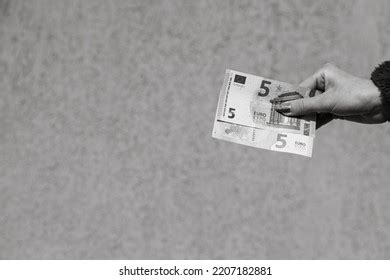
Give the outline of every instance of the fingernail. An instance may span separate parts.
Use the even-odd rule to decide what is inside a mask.
[[[277,104],[275,106],[275,110],[281,113],[290,113],[291,111],[291,104],[287,102],[279,104]]]

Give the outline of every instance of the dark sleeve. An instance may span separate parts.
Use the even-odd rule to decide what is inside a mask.
[[[376,86],[377,86],[381,93],[381,97],[383,105],[384,110],[384,114],[389,122],[390,120],[390,61],[385,61],[377,67],[374,70],[371,75],[371,79]]]

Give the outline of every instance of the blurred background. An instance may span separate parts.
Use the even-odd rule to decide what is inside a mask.
[[[307,0],[281,1],[122,1],[0,0],[0,258],[5,259],[210,259],[390,259],[390,125],[363,125],[335,120],[318,131],[312,158],[261,150],[213,139],[211,135],[219,91],[227,68],[291,83],[298,83],[329,61],[354,75],[368,77],[375,66],[390,57],[390,4],[388,0],[368,1],[311,1]]]

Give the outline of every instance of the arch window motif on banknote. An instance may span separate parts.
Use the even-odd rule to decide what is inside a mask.
[[[289,92],[278,95],[278,97],[271,99],[270,102],[272,104],[269,123],[267,124],[277,127],[282,127],[286,128],[299,130],[300,128],[300,119],[298,118],[290,118],[283,115],[279,113],[275,110],[277,104],[280,104],[284,102],[293,100],[298,99],[303,97],[299,92],[293,91],[294,92]]]

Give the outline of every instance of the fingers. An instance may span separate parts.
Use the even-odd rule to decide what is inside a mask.
[[[276,110],[281,113],[288,116],[299,116],[314,112],[330,112],[331,110],[329,105],[328,98],[329,94],[322,94],[317,96],[310,98],[299,99],[283,103],[276,106]],[[338,70],[338,68],[331,64],[327,63],[320,69],[315,73],[303,81],[299,86],[312,89],[319,90],[329,93],[332,89],[328,89],[330,81],[334,75]]]
[[[315,112],[329,112],[332,110],[329,107],[326,96],[323,94],[310,98],[303,98],[291,101],[285,102],[281,104],[276,105],[275,110],[287,116],[299,116],[304,115]]]
[[[317,89],[324,90],[319,88],[318,87],[318,80],[321,79],[321,74],[318,73],[320,72],[316,72],[316,73],[306,79],[301,83],[298,85],[301,87],[313,89]]]
[[[332,64],[331,63],[327,63],[321,68],[312,75],[299,84],[300,87],[302,87],[324,91],[325,91],[328,83],[332,76],[332,73],[338,71],[338,68]]]
[[[345,73],[332,64],[327,63],[315,73],[302,82],[299,86],[322,91],[325,93],[309,98],[305,98],[289,101],[276,105],[276,110],[281,113],[287,116],[300,116],[315,112],[318,113],[327,113],[332,112],[336,103],[334,85],[337,80],[346,75]]]

